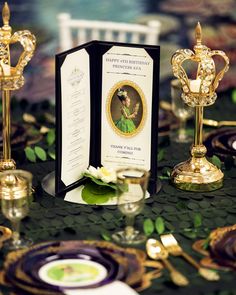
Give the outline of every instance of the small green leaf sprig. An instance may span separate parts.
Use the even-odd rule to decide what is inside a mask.
[[[206,249],[208,247],[209,243],[209,234],[210,230],[207,228],[203,227],[202,219],[202,215],[200,213],[196,213],[193,218],[193,223],[191,227],[187,227],[179,229],[179,233],[183,236],[188,239],[193,240],[197,238],[205,238],[204,248]],[[145,219],[143,223],[143,230],[146,236],[151,236],[151,235],[156,233],[160,235],[164,233],[172,233],[175,231],[175,227],[170,223],[160,216],[159,216],[154,220],[150,218]],[[111,235],[110,234],[107,230],[103,230],[101,233],[101,237],[105,240],[109,240],[111,239]]]
[[[158,176],[160,178],[158,179],[165,180],[170,179],[171,172],[171,168],[169,167],[164,167],[162,171],[162,175]]]
[[[220,158],[215,155],[214,155],[209,159],[211,163],[215,165],[217,168],[221,168],[222,164],[222,163],[220,159]]]
[[[158,234],[163,234],[165,230],[165,222],[163,218],[159,216],[156,219],[154,223],[153,220],[149,218],[144,220],[143,227],[144,233],[148,236],[152,235],[154,233],[155,229]]]
[[[171,232],[175,231],[175,227],[170,223],[160,216],[159,217],[158,216],[154,222],[151,218],[149,218],[145,219],[143,225],[143,230],[146,235],[149,236],[155,233],[155,232],[160,235],[167,232]],[[207,236],[209,232],[209,228],[202,228],[202,216],[200,213],[196,213],[193,218],[193,223],[191,227],[187,227],[181,228],[179,233],[185,237],[186,238],[191,239],[195,239],[199,237],[202,238]]]
[[[44,147],[36,145],[35,147],[28,146],[24,149],[27,160],[31,162],[36,162],[37,160],[38,159],[42,161],[45,161],[49,159],[55,160],[55,130],[54,128],[52,129],[48,129],[46,133],[46,144],[43,144],[47,147],[43,148]]]

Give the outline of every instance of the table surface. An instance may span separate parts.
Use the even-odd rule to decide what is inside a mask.
[[[224,187],[214,192],[196,193],[180,191],[175,188],[170,184],[168,179],[162,179],[162,188],[160,192],[147,200],[144,210],[136,219],[136,226],[141,229],[146,218],[150,218],[154,221],[160,215],[165,221],[166,231],[171,230],[184,249],[195,258],[200,259],[201,255],[192,250],[192,245],[195,240],[207,237],[208,233],[214,228],[229,225],[236,224],[236,168],[234,167],[229,170],[225,171]],[[47,195],[41,188],[41,181],[44,176],[54,169],[54,162],[44,162],[46,163],[29,164],[19,167],[33,172],[34,178],[34,185],[36,189],[34,200],[31,206],[29,216],[25,218],[22,222],[21,230],[23,234],[32,237],[35,242],[50,240],[98,239],[102,239],[101,233],[105,231],[111,234],[116,230],[124,226],[124,220],[115,206],[94,206],[80,205],[66,202],[59,198]],[[183,288],[175,287],[169,280],[168,272],[165,269],[162,277],[154,280],[152,286],[140,293],[144,295],[159,294],[190,294],[225,295],[236,294],[235,289],[235,273],[231,272],[220,272],[221,280],[218,282],[208,282],[198,276],[197,271],[180,258],[174,257],[170,257],[172,263],[187,276],[191,282],[189,286]],[[159,175],[162,175],[164,167],[172,167],[180,161],[188,158],[188,145],[178,144],[173,144],[165,147],[164,157],[160,163],[159,170]],[[191,231],[193,236],[186,237],[184,229],[194,229],[194,217],[196,213],[200,213],[202,217],[202,224],[195,232]],[[9,224],[1,214],[0,217],[0,225],[10,226]],[[1,291],[5,294],[10,294],[10,289],[1,286]],[[4,257],[2,252],[0,256],[1,265]],[[156,233],[151,236],[158,238]]]

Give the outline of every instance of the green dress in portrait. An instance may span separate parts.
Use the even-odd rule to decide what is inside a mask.
[[[125,133],[129,133],[133,132],[136,128],[135,124],[134,123],[131,118],[128,117],[131,115],[129,110],[125,105],[121,110],[122,115],[121,115],[120,119],[115,122],[115,126],[120,130]]]

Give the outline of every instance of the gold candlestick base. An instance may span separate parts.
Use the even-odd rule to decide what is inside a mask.
[[[207,160],[205,156],[206,150],[205,145],[199,146],[192,146],[191,153],[192,157],[186,161],[179,164],[175,166],[171,174],[171,179],[174,185],[178,188],[183,190],[190,191],[204,192],[216,190],[223,186],[223,178],[224,176],[221,170]]]
[[[195,125],[194,144],[191,150],[191,158],[185,162],[181,163],[174,167],[171,175],[171,179],[173,183],[177,188],[188,191],[198,191],[196,192],[212,191],[220,188],[223,184],[223,174],[220,169],[219,169],[207,160],[205,156],[207,151],[205,146],[202,144],[203,134],[203,108],[213,104],[217,97],[216,90],[220,81],[229,67],[229,59],[223,51],[217,50],[213,50],[202,44],[202,33],[200,23],[198,23],[195,30],[196,44],[194,47],[194,52],[189,49],[180,49],[175,52],[171,60],[174,75],[180,80],[183,92],[181,97],[187,105],[195,108]],[[196,79],[190,80],[182,64],[186,61],[194,62],[197,64]],[[217,74],[215,62],[212,56],[220,56],[224,61],[224,66]]]
[[[0,159],[0,172],[7,170],[11,170],[16,169],[16,164],[14,160],[12,159],[4,160],[6,159]]]

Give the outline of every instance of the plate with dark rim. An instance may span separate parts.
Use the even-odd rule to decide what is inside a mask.
[[[217,269],[232,269],[236,270],[236,224],[231,226],[224,227],[222,228],[218,228],[212,231],[209,237],[209,244],[206,250],[204,246],[205,244],[205,240],[200,240],[196,241],[193,245],[193,249],[198,252],[205,256],[201,261],[201,264],[205,266],[205,267],[209,267]]]
[[[228,156],[236,157],[236,147],[235,149],[236,141],[236,128],[222,128],[215,130],[207,135],[204,141],[204,143],[206,146],[208,150],[208,155],[212,157],[213,154],[218,156],[223,160]]]
[[[134,249],[124,249],[107,242],[91,241],[63,241],[61,242],[55,242],[40,244],[24,252],[18,252],[17,258],[13,259],[7,259],[5,265],[7,281],[22,290],[36,294],[53,294],[61,294],[62,291],[68,289],[95,288],[112,282],[115,280],[121,280],[130,285],[136,284],[141,281],[144,270],[139,256]]]

